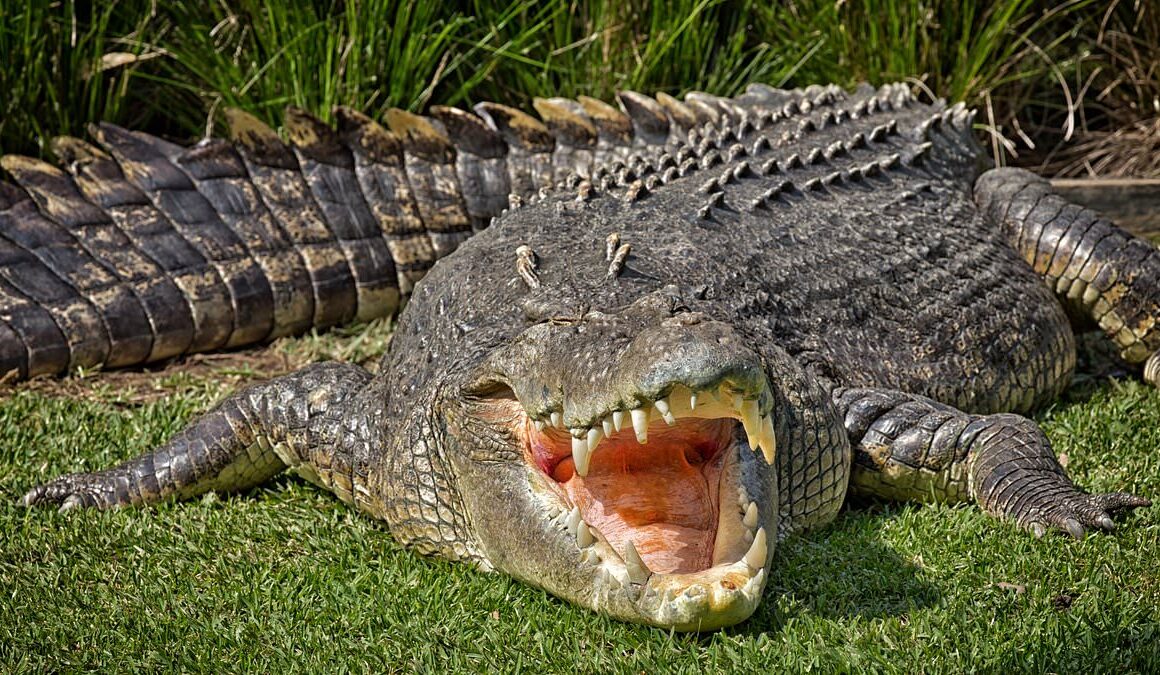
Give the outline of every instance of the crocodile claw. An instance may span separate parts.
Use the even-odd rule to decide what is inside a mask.
[[[1151,506],[1152,502],[1148,499],[1123,492],[1091,495],[1076,492],[1062,498],[1056,503],[1041,510],[1021,524],[1037,538],[1043,537],[1049,529],[1054,528],[1065,532],[1077,540],[1082,540],[1088,529],[1095,528],[1105,531],[1112,531],[1116,527],[1111,515],[1136,508]]]

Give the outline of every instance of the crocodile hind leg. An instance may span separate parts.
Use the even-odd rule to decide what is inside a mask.
[[[1149,500],[1125,493],[1087,494],[1074,485],[1056,459],[1048,439],[1033,421],[1015,414],[971,415],[927,398],[892,390],[872,389],[836,389],[832,396],[843,417],[855,453],[850,485],[855,492],[894,499],[954,502],[974,500],[990,515],[1011,520],[1040,537],[1051,527],[1081,538],[1086,528],[1113,529],[1112,515],[1117,511],[1151,505]]]
[[[66,475],[32,489],[22,498],[25,506],[54,504],[66,509],[81,507],[110,508],[119,506],[155,503],[168,498],[183,499],[212,490],[225,492],[242,490],[263,482],[289,467],[351,502],[365,478],[352,464],[352,449],[364,444],[367,439],[351,437],[354,432],[341,422],[351,398],[364,388],[371,375],[357,366],[329,363],[314,365],[238,392],[154,451],[139,456],[107,470]]]
[[[1043,278],[1078,323],[1097,324],[1118,349],[1123,360],[1143,370],[1145,380],[1160,387],[1160,251],[1153,244],[1124,231],[1088,208],[1079,207],[1052,192],[1049,182],[1022,169],[1004,168],[987,171],[975,182],[974,194],[981,211],[999,228],[1009,244]]]

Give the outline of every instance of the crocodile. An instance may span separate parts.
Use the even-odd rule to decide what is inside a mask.
[[[496,104],[388,115],[388,128],[341,108],[336,130],[297,110],[286,118],[290,143],[242,113],[231,113],[232,139],[185,148],[106,125],[94,130],[101,149],[72,138],[55,143],[68,171],[20,157],[2,164],[19,184],[2,191],[4,311],[5,365],[24,377],[93,363],[120,365],[224,346],[403,309],[377,375],[352,364],[322,363],[240,390],[156,449],[107,470],[66,475],[30,489],[23,504],[102,509],[250,488],[289,468],[386,525],[393,538],[417,551],[504,573],[613,618],[684,631],[711,630],[745,621],[761,601],[778,541],[832,522],[848,495],[976,504],[1034,534],[1112,530],[1114,514],[1150,503],[1129,493],[1089,494],[1070,481],[1039,427],[1025,416],[1057,398],[1076,369],[1075,330],[1097,325],[1129,365],[1154,384],[1160,379],[1160,252],[1090,210],[1067,203],[1044,180],[1017,168],[986,169],[965,106],[921,102],[899,85],[784,90],[753,84],[738,98],[620,94],[621,109],[592,99],[535,101],[540,118]],[[53,271],[57,296],[34,296],[23,270]]]

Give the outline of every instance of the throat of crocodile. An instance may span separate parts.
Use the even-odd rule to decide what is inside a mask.
[[[730,419],[709,419],[683,418],[671,426],[659,419],[648,426],[647,443],[642,446],[631,426],[601,440],[599,452],[593,454],[586,476],[578,474],[572,454],[571,436],[565,430],[529,428],[528,436],[532,459],[541,470],[559,484],[571,506],[578,507],[583,520],[601,533],[615,550],[623,551],[630,540],[650,570],[665,573],[684,573],[705,570],[712,566],[719,521],[722,467],[737,423]]]

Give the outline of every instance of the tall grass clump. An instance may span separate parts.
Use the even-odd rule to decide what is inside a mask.
[[[0,151],[42,154],[51,135],[83,133],[86,123],[104,119],[142,126],[147,120],[136,113],[130,89],[133,75],[145,62],[163,55],[152,46],[158,36],[152,31],[149,2],[141,0],[110,0],[94,3],[65,0],[61,2],[3,0],[0,4]]]
[[[472,13],[482,23],[498,26],[505,42],[523,45],[521,51],[498,62],[494,74],[478,89],[484,96],[517,101],[535,96],[575,96],[581,94],[609,99],[619,90],[662,91],[675,94],[691,90],[703,90],[725,95],[739,92],[747,82],[758,81],[779,85],[785,83],[816,46],[817,38],[788,39],[774,45],[752,30],[762,11],[755,4],[722,0],[676,0],[672,3],[629,1],[552,2],[530,5],[513,20],[498,15],[503,3],[475,0]]]
[[[527,107],[532,97],[587,95],[608,98],[624,87],[675,92],[700,89],[732,94],[750,80],[784,82],[809,49],[787,43],[779,50],[755,40],[746,29],[756,16],[750,8],[719,0],[679,0],[675,3],[593,1],[581,3],[477,0],[462,10],[439,3],[401,3],[378,0],[275,6],[250,0],[207,7],[178,3],[162,12],[171,28],[165,47],[174,57],[144,75],[183,93],[187,104],[172,112],[184,128],[198,128],[219,105],[241,106],[273,122],[287,103],[327,114],[334,104],[350,105],[377,117],[390,105],[419,110],[430,101],[459,104],[491,99]]]
[[[143,76],[179,95],[182,105],[163,104],[183,129],[196,130],[212,125],[213,113],[223,106],[242,107],[272,123],[278,123],[284,106],[295,105],[328,117],[333,106],[345,104],[379,117],[387,107],[423,108],[438,88],[442,100],[457,101],[488,72],[476,59],[495,58],[481,50],[488,42],[482,37],[471,44],[463,39],[473,23],[467,16],[440,3],[367,0],[360,2],[266,3],[255,0],[240,0],[228,3],[175,3],[161,12],[168,29],[166,48],[173,57]],[[441,86],[454,78],[455,88]]]
[[[833,81],[838,83],[908,81],[931,95],[961,101],[980,109],[980,127],[989,137],[994,158],[1001,162],[1036,145],[1023,127],[1039,128],[1046,114],[1060,126],[1075,122],[1070,116],[1076,113],[1075,95],[1066,77],[1074,72],[1083,52],[1079,43],[1084,9],[1094,3],[1087,0],[1046,3],[1036,0],[1002,0],[994,2],[939,0],[864,0],[860,2],[835,2],[822,0],[767,4],[757,28],[774,44],[814,35],[821,47],[800,69],[794,81]],[[1066,112],[1062,118],[1046,113],[1044,109]]]
[[[463,105],[489,99],[527,108],[532,97],[589,95],[608,99],[621,89],[679,94],[694,89],[730,96],[751,81],[793,86],[816,82],[907,81],[930,95],[965,101],[981,110],[980,128],[998,161],[1029,161],[1077,133],[1123,125],[1121,111],[1145,108],[1155,100],[1158,33],[1155,5],[1145,1],[941,0],[799,0],[766,4],[727,0],[547,0],[472,0],[464,3],[331,0],[285,3],[236,0],[208,2],[129,0],[87,4],[69,0],[31,0],[0,15],[0,45],[10,62],[0,70],[0,150],[43,154],[44,138],[60,132],[78,133],[89,120],[108,119],[187,140],[211,133],[223,106],[241,107],[276,125],[286,104],[304,107],[326,118],[335,104],[349,105],[378,117],[391,105],[416,110],[434,102]]]
[[[1043,168],[1052,173],[1072,176],[1095,175],[1160,177],[1160,5],[1146,0],[1114,0],[1089,7],[1084,25],[1087,48],[1084,61],[1075,82],[1081,101],[1076,143],[1058,146],[1057,152],[1047,155]]]

